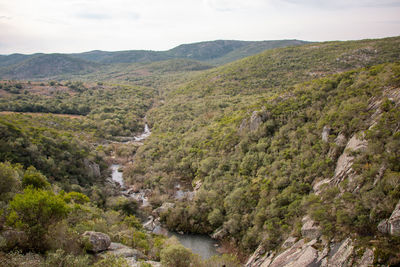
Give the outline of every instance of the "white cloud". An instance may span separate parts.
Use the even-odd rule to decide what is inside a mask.
[[[0,0],[0,54],[16,52],[32,53],[37,52],[77,52],[98,49],[107,50],[147,49],[164,50],[183,43],[220,39],[262,40],[292,38],[311,40],[355,39],[400,35],[400,30],[396,22],[400,13],[400,0],[382,0],[378,1],[366,0],[339,0],[333,1],[319,0],[150,0],[14,0]]]

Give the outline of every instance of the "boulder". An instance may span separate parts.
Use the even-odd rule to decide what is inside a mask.
[[[118,257],[130,258],[134,258],[135,260],[142,259],[146,259],[145,255],[141,252],[140,251],[124,245],[120,243],[116,243],[112,242],[108,248],[107,251],[103,252],[106,254],[110,254],[114,255]]]
[[[86,231],[83,235],[84,238],[87,238],[86,249],[95,253],[107,250],[111,243],[110,237],[106,234],[99,232],[90,231]]]
[[[155,209],[152,211],[153,215],[158,216],[163,213],[169,211],[167,210],[172,209],[176,206],[175,205],[174,203],[166,202],[161,205],[163,206],[161,206],[156,209]]]
[[[397,204],[390,217],[380,222],[378,226],[378,229],[380,232],[396,236],[400,236],[400,200]]]
[[[303,225],[301,229],[302,236],[309,239],[318,239],[321,235],[321,228],[308,216],[306,216],[302,219]]]

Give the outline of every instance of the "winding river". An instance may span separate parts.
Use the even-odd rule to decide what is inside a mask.
[[[215,255],[219,254],[216,249],[217,244],[215,240],[206,235],[186,234],[182,234],[171,232],[165,229],[161,229],[160,233],[161,232],[169,237],[173,236],[177,238],[183,246],[191,250],[195,253],[199,255],[204,259],[207,259]],[[119,169],[120,169],[120,165],[116,164],[111,165],[112,174],[111,178],[121,186],[122,190],[125,190],[125,186],[122,173]],[[146,197],[143,191],[136,193],[130,193],[129,196],[137,200],[143,206],[149,205]],[[151,133],[149,128],[146,123],[144,132],[140,135],[133,139],[138,142],[142,141],[148,137]],[[180,192],[180,190],[177,191]]]

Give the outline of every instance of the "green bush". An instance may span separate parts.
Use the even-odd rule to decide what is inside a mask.
[[[24,188],[31,186],[36,189],[47,189],[51,186],[50,185],[47,180],[47,179],[43,174],[36,170],[36,168],[32,166],[30,166],[26,171],[22,179],[22,184]]]
[[[67,216],[69,209],[66,203],[61,196],[57,195],[50,191],[32,189],[32,187],[24,190],[23,194],[16,195],[9,203],[9,214],[7,217],[8,224],[18,229],[25,231],[29,238],[28,248],[37,251],[46,251],[46,245],[45,236],[50,225],[54,224]]]

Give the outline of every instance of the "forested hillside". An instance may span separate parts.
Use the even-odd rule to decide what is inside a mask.
[[[174,183],[202,185],[192,201],[177,203],[177,207],[164,215],[165,223],[171,228],[189,232],[212,233],[223,239],[232,240],[243,249],[251,252],[261,243],[265,251],[276,249],[289,236],[301,237],[302,218],[308,214],[320,226],[325,237],[340,240],[348,235],[356,235],[367,243],[379,234],[377,227],[381,220],[389,217],[399,198],[398,125],[399,117],[399,66],[400,38],[391,39],[325,43],[273,50],[210,71],[172,92],[163,104],[151,110],[148,117],[153,129],[153,137],[138,150],[135,163],[123,173],[131,182],[158,189],[163,194],[168,194]],[[358,138],[367,144],[365,149],[352,153],[353,168],[347,167],[345,174],[337,175],[338,161],[349,141]],[[386,249],[386,241],[395,246],[394,238],[381,237],[375,244],[388,257],[397,257],[398,247],[394,250]],[[323,189],[312,188],[323,179],[329,186]],[[323,129],[328,129],[326,137],[322,138]]]

